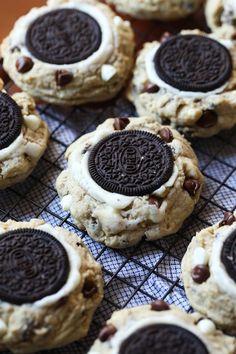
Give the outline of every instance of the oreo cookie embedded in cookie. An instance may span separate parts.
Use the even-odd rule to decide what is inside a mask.
[[[38,59],[44,62],[61,65],[66,64],[72,64],[86,59],[94,53],[100,47],[101,41],[101,30],[99,25],[94,18],[83,12],[73,9],[64,8],[62,9],[51,11],[39,17],[32,23],[27,32],[26,37],[26,44],[30,52]]]
[[[93,148],[89,157],[89,171],[91,176],[97,184],[107,191],[129,196],[140,196],[150,194],[168,181],[172,174],[174,165],[172,152],[170,147],[161,139],[155,135],[145,131],[129,130],[131,131],[123,131],[112,134],[98,142]]]
[[[221,260],[225,267],[228,274],[233,280],[235,283],[236,281],[236,230],[234,230],[227,238],[224,243],[223,246],[221,253]]]
[[[3,149],[7,147],[20,135],[22,124],[22,115],[20,107],[16,103],[11,97],[4,93],[0,92],[0,149]]]
[[[1,234],[0,240],[0,300],[19,305],[27,303],[31,303],[53,294],[60,290],[65,283],[67,279],[69,271],[69,262],[67,254],[62,244],[55,238],[46,232],[36,229],[18,229]]]
[[[161,44],[155,55],[154,60],[155,68],[159,78],[171,86],[183,91],[202,92],[206,92],[214,90],[225,84],[230,77],[232,72],[232,60],[231,55],[227,48],[215,40],[208,37],[197,35],[176,35]]]
[[[165,324],[155,324],[140,329],[131,335],[122,343],[120,347],[119,354],[188,354],[209,354],[209,353],[205,345],[196,335],[189,331],[181,327],[175,325]]]

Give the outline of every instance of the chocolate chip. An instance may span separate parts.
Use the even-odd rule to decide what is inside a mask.
[[[219,227],[226,225],[232,225],[236,220],[235,215],[234,217],[233,213],[229,212],[225,212],[223,220],[219,223]]]
[[[163,43],[164,42],[171,37],[171,33],[169,32],[164,32],[160,39],[160,43]]]
[[[218,117],[216,112],[208,109],[204,111],[201,117],[197,122],[197,125],[203,128],[210,128],[216,125]]]
[[[160,136],[164,141],[168,143],[172,141],[173,139],[173,135],[170,129],[168,128],[163,128],[158,132]]]
[[[161,89],[156,85],[154,85],[150,83],[147,83],[144,87],[142,91],[142,93],[156,93]]]
[[[73,80],[73,76],[72,73],[71,73],[66,70],[57,70],[55,74],[56,81],[57,85],[62,87],[63,86],[67,85],[69,83]]]
[[[114,335],[117,331],[117,329],[111,324],[107,325],[100,331],[100,332],[98,336],[98,338],[99,338],[101,342],[105,342],[110,336]]]
[[[25,73],[31,70],[34,64],[31,58],[29,57],[22,56],[24,57],[19,57],[16,62],[16,68],[19,73]]]
[[[158,198],[152,195],[151,194],[148,198],[148,201],[150,205],[159,205]]]
[[[198,265],[194,267],[191,274],[193,281],[199,284],[200,284],[206,281],[210,276],[209,268],[207,266],[203,265]]]
[[[170,309],[169,305],[164,301],[162,300],[157,300],[151,304],[151,310],[156,311],[165,311]]]
[[[96,292],[97,294],[97,289],[98,291],[96,284],[94,283],[95,282],[89,279],[86,279],[83,287],[82,292],[85,298],[91,298]]]
[[[200,187],[200,184],[198,180],[191,178],[186,178],[184,182],[184,186],[183,184],[184,189],[188,191],[188,192],[191,196],[195,196],[197,192]]]
[[[166,118],[161,118],[162,124],[165,125],[170,125],[171,121],[170,123],[170,119]]]
[[[115,118],[113,126],[115,130],[121,130],[125,129],[125,128],[130,122],[131,121],[127,118]]]

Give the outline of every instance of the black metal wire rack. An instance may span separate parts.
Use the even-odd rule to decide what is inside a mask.
[[[94,318],[88,337],[80,341],[63,348],[44,352],[54,354],[86,354],[100,328],[109,317],[114,310],[148,303],[160,297],[170,303],[174,303],[187,311],[192,310],[186,298],[183,285],[180,279],[181,267],[181,259],[193,235],[201,229],[216,222],[221,219],[225,211],[233,211],[236,206],[236,129],[229,130],[209,139],[192,141],[193,147],[199,159],[200,166],[205,176],[205,184],[201,198],[191,217],[184,224],[180,231],[175,235],[153,242],[142,242],[138,246],[124,250],[112,250],[101,244],[94,242],[86,233],[79,230],[68,213],[62,210],[55,188],[55,181],[60,172],[66,165],[63,155],[67,147],[80,136],[93,130],[108,117],[123,116],[135,116],[135,111],[132,105],[121,96],[108,103],[78,107],[65,108],[39,103],[38,109],[43,119],[47,122],[51,134],[50,143],[46,152],[31,176],[24,182],[0,192],[0,218],[4,221],[10,218],[17,220],[29,220],[36,217],[41,218],[53,225],[63,226],[80,236],[92,252],[95,258],[102,264],[105,284],[105,297]],[[201,12],[187,20],[169,24],[133,20],[132,24],[135,29],[138,49],[143,42],[159,38],[163,32],[168,31],[174,33],[183,28],[192,28],[196,27],[206,29]],[[17,89],[0,67],[0,76],[5,80],[5,89],[11,94]]]

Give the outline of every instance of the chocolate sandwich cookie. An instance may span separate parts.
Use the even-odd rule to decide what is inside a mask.
[[[217,330],[213,322],[197,313],[191,314],[187,314],[181,310],[174,306],[170,306],[163,301],[158,300],[152,304],[129,309],[120,310],[114,313],[107,323],[101,330],[97,339],[88,353],[89,354],[103,354],[101,353],[111,354],[115,353],[122,354],[190,354],[233,354],[235,349],[235,339],[229,336],[224,335],[221,331]],[[159,306],[162,302],[162,307]],[[155,306],[157,302],[159,305]]]
[[[40,220],[34,219],[29,222],[16,222],[12,220],[0,223],[0,310],[2,315],[0,322],[0,343],[1,347],[14,353],[31,353],[62,346],[79,339],[87,334],[94,311],[101,301],[103,294],[101,269],[88,250],[77,236],[60,227],[53,227]],[[75,331],[76,325],[79,329]]]
[[[227,212],[222,220],[214,226],[204,229],[193,238],[185,255],[182,263],[183,279],[188,298],[193,307],[201,313],[205,314],[214,321],[221,328],[232,334],[236,333],[236,264],[236,218],[234,214]]]
[[[59,291],[67,280],[69,271],[69,260],[66,251],[60,242],[50,234],[40,230],[34,229],[17,229],[1,234],[0,243],[0,299],[6,302],[19,305],[28,303],[32,303]]]
[[[19,93],[15,94],[11,97],[4,92],[0,92],[0,166],[1,172],[0,189],[4,189],[9,186],[22,181],[26,179],[36,165],[38,161],[43,154],[46,148],[48,139],[48,129],[46,123],[43,122],[35,109],[35,103],[31,97],[24,93]]]
[[[234,98],[236,90],[235,80],[236,76],[235,63],[236,43],[222,40],[220,37],[195,30],[193,31],[183,31],[177,35],[171,35],[158,42],[146,43],[137,60],[133,78],[128,94],[129,98],[134,102],[139,115],[148,114],[163,124],[169,124],[188,136],[208,137],[217,133],[222,129],[231,128],[236,123],[235,104]],[[157,89],[149,89],[153,86]]]
[[[114,248],[122,248],[134,245],[144,237],[148,240],[154,240],[176,232],[180,227],[185,219],[192,211],[199,198],[203,182],[203,178],[199,170],[197,159],[187,141],[176,131],[168,127],[164,127],[151,118],[125,118],[108,119],[93,132],[81,137],[69,147],[66,153],[69,167],[59,175],[56,185],[63,209],[69,211],[79,227],[87,230],[88,234],[96,240]]]
[[[115,96],[122,87],[128,76],[132,66],[132,60],[134,49],[133,33],[129,23],[117,16],[105,5],[95,0],[78,0],[70,1],[68,0],[33,9],[16,23],[12,31],[4,41],[2,46],[3,66],[10,76],[19,86],[32,95],[53,103],[68,105],[79,104],[92,101],[105,101]],[[96,86],[96,90],[91,89]]]
[[[202,2],[202,0],[190,0],[182,1],[170,0],[166,3],[161,0],[106,0],[110,4],[114,5],[118,11],[125,13],[137,18],[144,19],[157,19],[161,21],[175,20],[180,18],[184,18],[193,13],[198,9]]]
[[[98,184],[104,189],[110,192],[130,196],[140,196],[150,194],[168,181],[173,172],[173,157],[171,148],[159,137],[148,132],[142,131],[132,131],[131,130],[114,133],[103,139],[94,146],[89,156],[89,172],[93,179]]]
[[[0,91],[0,118],[1,116],[0,123],[0,150],[5,148],[9,146],[19,135],[21,131],[23,122],[21,109],[13,99],[8,95]]]

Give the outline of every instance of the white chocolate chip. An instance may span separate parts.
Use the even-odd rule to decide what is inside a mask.
[[[3,321],[3,320],[0,319],[0,337],[1,337],[5,334],[7,330],[7,326],[6,325]]]
[[[39,127],[41,123],[41,121],[39,117],[35,115],[27,115],[29,116],[24,116],[24,121],[28,128],[33,129],[31,130],[36,131]]]
[[[193,267],[194,267],[198,265],[207,265],[208,263],[209,258],[206,251],[203,247],[198,247],[194,250],[192,263]]]
[[[120,16],[115,16],[113,22],[114,20],[114,22],[117,26],[121,24],[122,22],[122,20]]]
[[[202,319],[204,320],[200,320],[197,325],[199,330],[203,333],[206,334],[213,334],[215,332],[216,328],[215,324],[211,320],[207,319]]]
[[[25,153],[34,158],[35,158],[39,157],[41,152],[41,148],[38,144],[30,142],[28,142],[25,149]]]
[[[67,195],[63,197],[61,201],[61,205],[63,209],[63,210],[68,211],[70,210],[70,208],[72,201],[72,197],[71,195]]]
[[[103,81],[109,81],[117,72],[116,68],[114,66],[106,64],[104,64],[103,66],[102,64],[101,73],[101,77]]]

